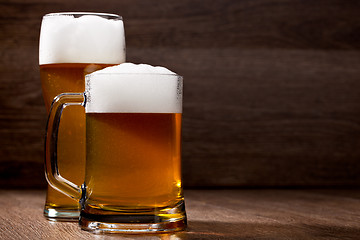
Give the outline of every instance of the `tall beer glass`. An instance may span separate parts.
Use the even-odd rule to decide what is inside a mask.
[[[84,75],[108,66],[125,62],[125,42],[123,21],[121,17],[113,14],[91,13],[54,13],[45,15],[42,20],[39,49],[39,58],[43,97],[48,113],[54,97],[63,92],[83,92],[85,85]],[[85,117],[84,110],[80,107],[70,109],[65,115],[59,130],[60,134],[58,141],[59,154],[58,163],[62,170],[62,175],[76,184],[81,184],[84,180],[85,144]],[[49,220],[78,220],[79,214],[79,203],[57,191],[49,185],[47,192],[44,214]]]
[[[73,198],[81,202],[80,224],[82,229],[95,232],[123,232],[127,233],[156,232],[168,232],[182,230],[186,225],[186,217],[182,190],[180,145],[182,102],[182,77],[174,74],[119,74],[99,73],[95,72],[86,77],[86,90],[85,94],[75,93],[67,93],[57,96],[53,103],[48,122],[46,146],[46,158],[47,180],[53,186]],[[65,106],[80,106],[85,106],[86,116],[86,159],[85,182],[81,187],[59,176],[63,169],[57,167],[57,155],[56,135],[61,115]],[[76,172],[80,169],[76,166],[72,166]]]

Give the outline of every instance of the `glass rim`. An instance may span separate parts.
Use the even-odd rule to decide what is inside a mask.
[[[99,72],[98,74],[95,70],[95,72],[84,75],[87,77],[95,77],[97,75],[135,75],[133,76],[139,75],[137,76],[144,75],[150,75],[167,76],[171,76],[183,78],[184,77],[180,75],[175,73],[128,73],[124,72],[122,73],[118,73],[112,72],[114,73]]]
[[[88,15],[91,16],[96,16],[103,17],[109,19],[114,19],[123,20],[122,16],[116,14],[110,13],[91,12],[55,12],[53,13],[49,13],[44,15],[43,18],[51,17],[64,16],[72,16],[75,18]]]

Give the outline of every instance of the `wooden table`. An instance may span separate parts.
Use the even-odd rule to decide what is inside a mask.
[[[360,239],[360,190],[264,190],[258,189],[256,190],[185,190],[186,206],[189,228],[184,232],[174,234],[150,235],[95,235],[79,229],[77,223],[72,222],[48,222],[42,215],[45,192],[38,190],[0,190],[0,239],[162,239],[166,240],[185,239]]]

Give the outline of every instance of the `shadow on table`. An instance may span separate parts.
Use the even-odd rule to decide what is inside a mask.
[[[237,223],[194,221],[190,221],[186,231],[172,234],[121,235],[121,239],[150,240],[190,240],[194,239],[219,240],[244,240],[253,239],[257,240],[272,239],[290,239],[294,240],[313,239],[319,240],[338,239],[359,239],[360,226],[356,227],[325,226],[323,225],[296,223],[283,224],[245,223]],[[114,235],[95,235],[95,239],[118,239],[115,233]]]
[[[328,226],[312,224],[294,223],[289,223],[289,225],[279,224],[246,223],[207,222],[201,221],[190,221],[188,229],[184,232],[179,233],[169,236],[164,236],[159,239],[163,240],[204,239],[274,239],[328,239],[336,236],[340,239],[356,239],[359,237],[360,227],[350,227]]]

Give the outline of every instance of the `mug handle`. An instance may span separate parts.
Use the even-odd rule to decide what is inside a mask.
[[[61,115],[65,107],[70,106],[85,106],[85,93],[62,93],[54,98],[50,110],[47,122],[46,130],[45,143],[45,176],[48,183],[54,188],[68,196],[79,201],[82,196],[82,192],[81,187],[62,177],[60,173],[58,168],[57,155],[57,147],[58,133]]]

